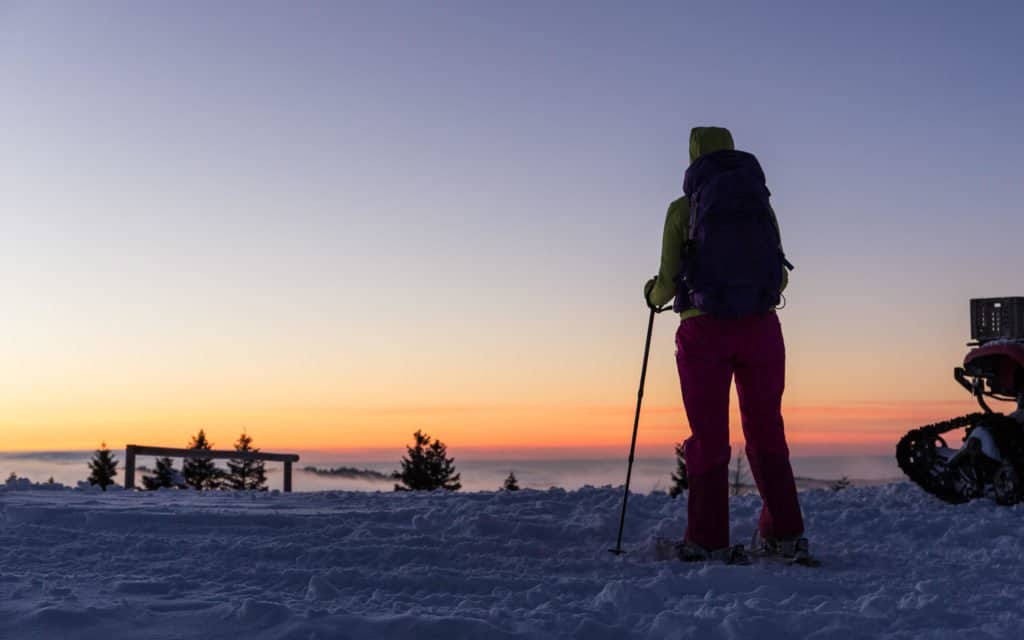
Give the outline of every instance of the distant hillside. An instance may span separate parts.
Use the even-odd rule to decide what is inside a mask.
[[[377,480],[391,480],[389,475],[374,470],[366,469],[359,469],[352,467],[322,468],[311,466],[306,466],[304,471],[318,475],[346,478],[353,478]]]
[[[882,479],[865,479],[849,478],[850,486],[855,487],[877,486],[897,483],[906,482],[908,478],[902,477],[894,477]],[[824,488],[831,488],[837,480],[827,480],[815,478],[802,477],[796,476],[795,481],[799,489]]]
[[[796,476],[794,479],[798,489],[807,489],[832,488],[836,481],[834,480]],[[883,479],[856,479],[852,478],[848,479],[851,487],[859,487],[878,486],[896,483],[906,482],[908,480],[904,477],[894,477]],[[740,493],[757,492],[757,486],[749,482],[745,482],[740,485]]]

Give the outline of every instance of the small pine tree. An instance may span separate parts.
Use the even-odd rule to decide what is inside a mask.
[[[114,478],[117,474],[117,469],[118,461],[112,454],[104,442],[99,450],[96,450],[92,459],[89,463],[89,467],[91,472],[88,481],[91,485],[99,485],[104,492],[109,485],[114,484]]]
[[[400,480],[401,484],[395,484],[395,491],[425,490],[429,491],[439,489],[454,491],[461,489],[460,474],[455,473],[454,459],[447,457],[446,446],[436,439],[431,443],[429,435],[419,430],[414,434],[415,445],[407,448],[407,457],[401,460],[401,471],[393,471],[392,479]]]
[[[733,473],[733,478],[731,484],[731,494],[734,496],[738,496],[742,492],[745,475],[743,454],[739,453],[736,458],[736,461]]]
[[[688,489],[687,470],[683,450],[683,443],[681,442],[676,444],[674,448],[676,456],[677,466],[677,470],[671,475],[672,485],[669,490],[670,497],[675,498]]]
[[[178,473],[173,467],[173,462],[171,458],[166,457],[156,459],[156,468],[153,475],[143,477],[143,484],[146,490],[156,490],[162,488],[180,487],[178,479]]]
[[[221,472],[216,467],[211,459],[205,458],[188,458],[183,464],[183,476],[187,485],[197,490],[216,489],[220,487]],[[191,449],[208,450],[212,449],[212,444],[207,439],[202,429],[192,439],[187,448]]]
[[[831,484],[831,489],[835,492],[841,491],[851,487],[852,485],[848,477],[844,475],[839,479],[835,481]]]
[[[503,489],[507,491],[518,491],[520,488],[514,473],[510,471],[509,475],[505,480],[503,485]]]
[[[228,471],[225,477],[225,483],[227,487],[237,490],[266,490],[266,477],[264,461],[260,460],[233,459],[228,461]],[[234,446],[236,451],[257,453],[259,449],[251,447],[252,438],[243,432]]]

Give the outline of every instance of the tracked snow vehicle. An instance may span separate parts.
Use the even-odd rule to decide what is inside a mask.
[[[898,464],[908,477],[927,491],[949,503],[963,503],[979,497],[990,496],[999,504],[1012,505],[1024,500],[1024,297],[971,299],[971,341],[962,367],[954,368],[954,379],[977,399],[981,411],[912,430],[899,441],[896,450]],[[1017,402],[1016,411],[1008,415],[991,410],[986,398]],[[966,431],[959,449],[949,447],[943,435],[962,428]]]

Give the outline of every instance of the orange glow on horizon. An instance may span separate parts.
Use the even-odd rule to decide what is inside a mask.
[[[526,405],[467,405],[281,408],[238,413],[206,407],[189,411],[179,409],[136,415],[98,410],[43,416],[8,416],[2,425],[6,436],[4,451],[95,449],[103,440],[113,449],[128,443],[182,447],[202,427],[217,448],[229,448],[243,429],[254,438],[254,445],[269,450],[328,450],[342,452],[401,450],[418,428],[445,442],[451,450],[487,454],[541,450],[587,451],[605,449],[612,453],[629,447],[634,407],[626,405]],[[970,412],[969,401],[958,402],[787,406],[784,410],[788,439],[794,451],[888,451],[908,428]],[[637,445],[648,450],[671,450],[671,445],[689,434],[682,406],[658,405],[643,408]],[[743,441],[735,402],[731,422],[731,441]]]

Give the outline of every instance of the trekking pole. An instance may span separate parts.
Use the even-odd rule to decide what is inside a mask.
[[[625,553],[621,546],[630,485],[631,473],[634,460],[640,413],[651,341],[655,314],[664,311],[667,307],[657,307],[651,306],[647,330],[635,415],[630,450],[628,460],[627,472],[618,532],[616,548],[607,550],[611,553],[618,555]]]

